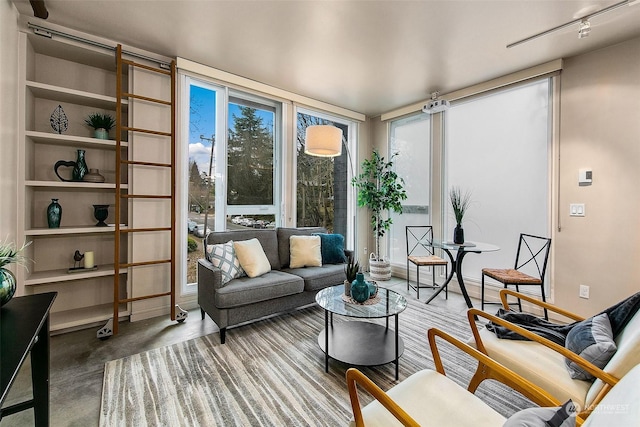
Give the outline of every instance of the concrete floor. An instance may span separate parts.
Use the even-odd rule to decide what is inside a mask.
[[[99,422],[104,364],[109,361],[202,336],[218,332],[218,328],[208,316],[203,322],[200,317],[200,310],[190,310],[187,320],[182,323],[172,322],[168,316],[164,316],[137,322],[124,322],[120,324],[119,334],[101,342],[95,337],[98,327],[59,335],[51,337],[50,400],[50,418],[51,426],[75,426],[80,427],[97,426]],[[6,400],[4,406],[31,398],[31,384],[30,365],[28,360],[23,367]],[[444,292],[430,303],[445,308],[456,314],[465,314],[467,307],[461,295],[449,291],[449,300],[444,300]],[[0,427],[19,426],[32,426],[34,422],[33,410],[28,410],[6,417],[0,421]],[[390,288],[410,298],[415,299],[415,291],[406,289],[405,279],[393,278],[389,282],[381,282],[382,286]],[[425,301],[431,294],[431,289],[421,289],[420,301]],[[233,329],[227,333],[232,339]]]

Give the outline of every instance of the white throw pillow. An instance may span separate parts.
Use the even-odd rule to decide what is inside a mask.
[[[309,267],[322,265],[321,247],[321,239],[319,235],[311,236],[298,236],[294,235],[290,237],[290,268],[297,268],[309,266]]]
[[[246,241],[236,241],[233,243],[236,255],[243,269],[249,277],[253,278],[271,271],[271,265],[258,239],[254,238]]]
[[[243,276],[245,274],[236,255],[234,248],[233,241],[228,242],[223,244],[209,245],[206,246],[207,255],[212,264],[221,270],[222,276],[222,286],[223,286],[233,279]]]

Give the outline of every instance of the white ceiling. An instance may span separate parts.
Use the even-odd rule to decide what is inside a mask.
[[[592,30],[589,38],[577,39],[577,25],[511,49],[506,48],[507,44],[575,19],[621,1],[532,0],[364,1],[353,0],[311,1],[125,0],[44,0],[50,13],[47,21],[167,56],[178,56],[299,94],[373,116],[429,98],[432,91],[445,93],[545,62],[614,44],[640,35],[640,4],[624,7],[592,19]],[[21,14],[34,16],[27,0],[14,0]]]

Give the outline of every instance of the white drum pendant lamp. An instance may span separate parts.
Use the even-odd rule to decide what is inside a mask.
[[[328,125],[313,125],[306,128],[305,137],[305,153],[313,156],[326,157],[333,157],[340,156],[342,152],[342,130],[334,126]]]

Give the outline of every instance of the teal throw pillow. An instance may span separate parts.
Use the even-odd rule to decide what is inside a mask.
[[[312,234],[320,236],[321,242],[321,250],[322,264],[338,264],[346,262],[346,257],[344,251],[344,237],[339,234],[332,234],[314,233]]]

